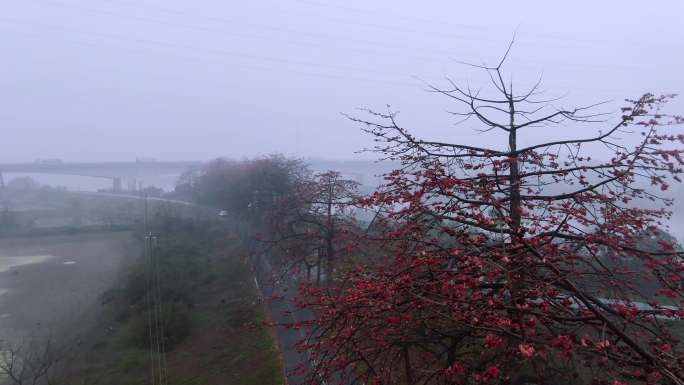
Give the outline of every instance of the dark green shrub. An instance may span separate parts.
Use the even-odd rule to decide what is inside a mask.
[[[165,303],[161,308],[161,312],[156,313],[159,315],[159,330],[163,332],[163,341],[166,351],[171,350],[185,339],[190,334],[191,326],[190,312],[187,305],[179,303]],[[130,321],[128,339],[129,344],[136,347],[148,349],[150,346],[150,320],[151,318],[153,335],[157,329],[155,320],[155,312],[151,311],[144,311]]]

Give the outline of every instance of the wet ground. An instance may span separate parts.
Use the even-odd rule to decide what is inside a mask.
[[[115,284],[125,262],[137,257],[140,252],[139,245],[129,232],[106,232],[104,233],[9,239],[0,239],[0,339],[16,344],[28,340],[56,339],[77,336],[80,329],[84,329],[88,322],[95,322],[100,307],[99,298],[101,293]]]

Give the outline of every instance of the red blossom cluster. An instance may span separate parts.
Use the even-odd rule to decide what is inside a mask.
[[[587,108],[543,110],[537,106],[536,89],[518,96],[500,78],[500,67],[487,68],[502,98],[490,98],[452,84],[452,90],[433,89],[467,107],[460,115],[483,122],[486,132],[497,130],[506,136],[508,147],[499,149],[418,139],[396,123],[396,114],[371,112],[373,120],[359,120],[379,144],[376,149],[386,158],[401,161],[401,168],[387,175],[384,187],[356,203],[382,213],[369,232],[357,240],[372,246],[332,286],[303,285],[298,300],[317,316],[303,325],[309,337],[300,346],[312,356],[310,382],[384,384],[492,384],[499,383],[684,384],[684,349],[676,330],[682,318],[684,260],[680,249],[670,241],[645,242],[669,217],[670,200],[658,194],[682,173],[682,135],[663,133],[683,121],[660,110],[671,96],[645,95],[629,103],[616,123],[593,136],[521,146],[518,138],[526,130],[568,122],[580,124],[598,122]],[[632,126],[643,130],[633,141],[621,140]],[[484,113],[490,110],[504,117],[502,121]]]

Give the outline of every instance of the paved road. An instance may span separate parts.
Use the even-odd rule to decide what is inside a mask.
[[[293,285],[287,285],[291,287],[286,292],[281,286],[285,285],[274,285],[273,274],[272,269],[268,261],[264,258],[259,258],[258,266],[256,266],[256,277],[263,295],[267,298],[267,302],[270,308],[272,319],[275,324],[289,324],[307,319],[312,316],[305,311],[300,309],[295,309],[292,303],[294,292]],[[306,384],[305,376],[293,374],[293,371],[302,363],[308,365],[309,361],[309,357],[305,354],[300,353],[296,348],[296,344],[304,337],[303,331],[290,329],[280,326],[276,326],[276,332],[280,348],[283,358],[287,379],[289,385],[295,385]]]
[[[141,195],[127,194],[120,194],[101,192],[95,192],[79,191],[77,192],[72,192],[72,193],[89,196],[102,197],[110,197],[118,199],[135,200],[139,200],[143,198]],[[146,197],[147,200],[177,204],[183,206],[200,206],[191,202],[170,199],[155,197]],[[199,207],[206,208],[208,207],[201,206]]]

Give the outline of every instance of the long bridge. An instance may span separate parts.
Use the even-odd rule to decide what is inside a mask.
[[[0,189],[4,186],[3,174],[16,173],[63,175],[105,179],[111,181],[111,192],[120,192],[124,190],[123,185],[128,181],[129,190],[137,189],[138,182],[152,176],[167,175],[176,178],[189,169],[201,165],[201,161],[169,161],[139,160],[128,162],[64,162],[57,160],[45,160],[32,162],[0,164]],[[330,170],[335,170],[339,172],[346,178],[355,180],[363,185],[374,187],[382,181],[379,175],[391,170],[392,165],[386,163],[382,164],[370,161],[336,161],[312,160],[308,162],[313,172],[324,172]]]
[[[144,176],[155,175],[179,175],[190,168],[200,165],[200,161],[174,161],[170,162],[154,161],[112,162],[89,162],[75,163],[56,161],[38,161],[31,163],[16,163],[0,164],[0,187],[4,187],[4,180],[3,175],[7,173],[26,173],[79,176],[112,180],[112,191],[117,192],[122,191],[122,180],[135,181]]]

